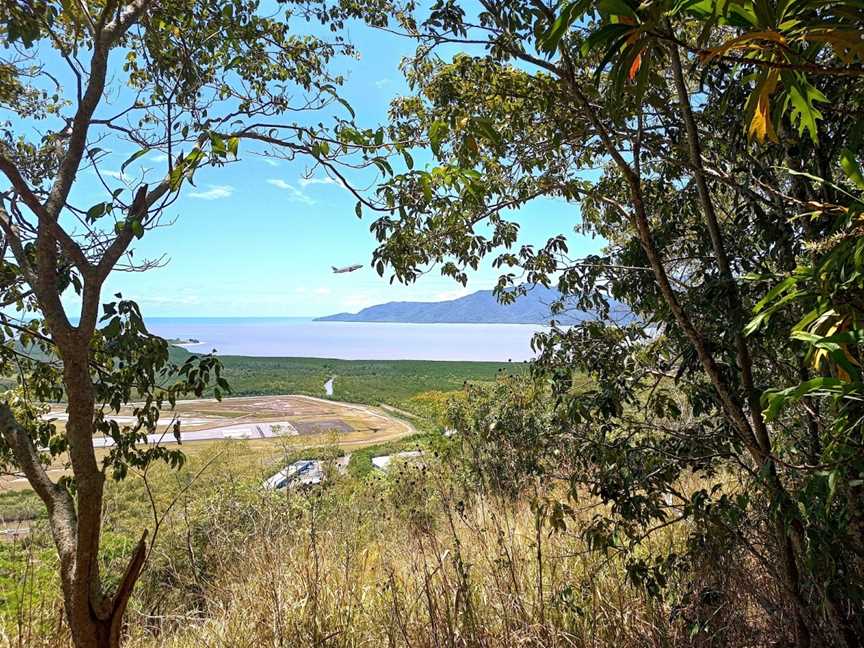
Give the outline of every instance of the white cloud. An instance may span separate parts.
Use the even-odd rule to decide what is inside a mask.
[[[289,183],[281,179],[267,179],[267,183],[272,185],[280,189],[286,190],[292,188]]]
[[[188,194],[191,197],[206,200],[214,200],[228,198],[234,193],[234,187],[230,185],[209,185],[209,189],[205,191],[192,192]]]
[[[375,81],[374,84],[377,88],[381,89],[391,84],[392,80],[388,78],[382,78],[382,79]]]
[[[307,205],[311,205],[315,204],[315,200],[284,180],[276,178],[272,178],[265,181],[269,184],[287,192],[289,197],[289,201],[301,203]]]
[[[177,295],[175,296],[147,296],[138,298],[138,302],[142,304],[148,304],[156,306],[174,306],[201,305],[205,301],[195,295]]]
[[[163,163],[168,161],[168,155],[164,153],[157,153],[146,158],[151,162],[156,163]]]
[[[315,294],[322,295],[327,295],[331,293],[331,289],[324,287],[320,287],[315,290]]]
[[[302,187],[318,184],[323,185],[327,185],[336,184],[335,180],[328,176],[321,178],[314,177],[308,178],[300,178],[297,183]]]
[[[272,167],[276,167],[280,165],[278,161],[268,157],[261,157],[260,160],[266,164]]]
[[[380,303],[385,300],[375,298],[371,295],[367,293],[354,293],[343,299],[342,302],[343,307],[349,310],[359,310],[375,304]]]
[[[325,176],[323,177],[311,177],[309,178],[305,177],[298,179],[298,184],[304,188],[311,185],[336,186],[351,192],[347,184],[342,180],[338,178],[333,178],[329,176]]]

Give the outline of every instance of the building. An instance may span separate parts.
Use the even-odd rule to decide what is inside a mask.
[[[384,472],[387,472],[392,461],[394,459],[410,460],[422,456],[422,451],[407,451],[384,456],[374,457],[372,460],[373,467]]]
[[[272,476],[264,482],[264,489],[275,490],[289,487],[306,486],[318,484],[324,480],[324,474],[322,462],[318,460],[302,460],[293,463]]]

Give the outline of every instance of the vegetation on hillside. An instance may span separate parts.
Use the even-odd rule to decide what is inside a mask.
[[[548,324],[553,318],[552,305],[562,297],[558,291],[534,285],[530,290],[508,303],[501,303],[491,290],[478,291],[452,300],[429,302],[390,302],[364,308],[355,314],[342,313],[316,318],[322,321],[438,323],[475,323]],[[594,314],[574,310],[569,312],[554,314],[559,323],[568,324],[594,318]]]
[[[118,565],[144,519],[152,518],[150,491],[160,527],[158,542],[130,604],[129,644],[141,648],[278,645],[431,644],[430,636],[447,645],[544,645],[597,646],[685,645],[696,637],[699,645],[767,645],[783,639],[790,619],[781,611],[771,619],[750,618],[761,602],[782,596],[764,566],[718,547],[705,547],[698,577],[686,570],[670,575],[663,598],[643,586],[626,553],[612,551],[600,558],[580,529],[592,527],[604,507],[587,490],[565,510],[571,528],[560,529],[563,510],[556,502],[567,486],[560,476],[572,468],[573,452],[530,442],[533,437],[550,435],[551,412],[543,395],[522,379],[507,379],[471,394],[479,405],[476,415],[466,410],[469,400],[454,400],[448,419],[466,430],[457,437],[428,436],[354,453],[346,475],[327,470],[331,479],[315,488],[274,492],[262,491],[260,481],[276,467],[299,457],[336,458],[333,449],[286,450],[285,457],[263,466],[242,441],[213,445],[178,471],[154,465],[146,482],[136,477],[110,485],[106,499],[106,566]],[[65,646],[69,632],[58,620],[51,542],[38,529],[27,543],[6,546],[4,625],[8,643],[35,647]],[[684,522],[647,536],[634,547],[646,559],[686,545],[691,525]],[[419,448],[424,454],[414,461],[395,461],[387,474],[363,468],[372,455]],[[695,478],[680,486],[697,493],[703,484]],[[513,425],[516,420],[530,421],[532,435]],[[518,407],[504,397],[514,393],[524,394]]]
[[[520,413],[528,391],[501,394],[513,407],[470,397],[464,427],[512,429],[569,459],[569,496],[557,499],[558,530],[576,528],[595,550],[623,555],[630,575],[659,598],[670,597],[675,574],[702,578],[706,550],[748,557],[764,566],[781,597],[753,602],[756,625],[781,611],[790,620],[785,640],[801,648],[813,645],[852,646],[864,644],[864,456],[862,449],[864,269],[862,135],[864,100],[864,10],[860,2],[789,0],[481,2],[479,8],[442,0],[427,10],[395,15],[394,23],[417,39],[417,54],[403,64],[412,92],[391,105],[391,126],[407,140],[427,141],[436,162],[399,173],[379,187],[374,207],[391,210],[372,224],[380,245],[373,256],[380,272],[409,283],[435,266],[462,284],[489,255],[501,270],[497,293],[504,300],[534,284],[557,287],[569,302],[604,313],[613,299],[626,304],[636,317],[627,323],[588,322],[537,336],[540,357],[533,370],[551,409],[545,419]],[[573,227],[609,242],[601,254],[573,259],[564,231],[541,247],[515,246],[519,225],[510,211],[540,197],[573,203]],[[647,556],[640,540],[675,525],[686,526],[686,543]],[[568,509],[588,492],[604,503],[590,524],[568,522]],[[572,390],[574,372],[584,372],[594,381],[590,390]],[[729,605],[725,584],[715,582],[717,614]],[[702,485],[693,492],[682,487],[694,478]],[[496,452],[485,459],[494,470]]]
[[[9,577],[10,553],[3,548],[0,580],[22,584],[8,600],[12,642],[77,646],[237,644],[541,645],[854,646],[864,645],[864,323],[864,171],[864,8],[859,0],[528,0],[432,3],[296,0],[262,16],[258,1],[41,0],[0,6],[3,49],[0,101],[16,118],[2,126],[0,170],[9,184],[0,195],[2,374],[19,376],[20,388],[0,401],[0,464],[23,471],[48,513],[47,532],[26,541],[28,568]],[[532,372],[465,388],[456,399],[412,390],[459,388],[460,366],[443,364],[430,376],[411,363],[345,365],[344,398],[377,399],[381,388],[362,381],[378,371],[407,384],[387,397],[458,434],[424,437],[422,461],[396,463],[386,477],[374,474],[360,455],[351,474],[304,492],[262,493],[262,467],[231,442],[191,470],[182,453],[140,445],[162,406],[187,393],[227,392],[221,363],[209,357],[172,361],[166,342],[147,334],[137,305],[124,300],[101,304],[100,290],[111,270],[153,267],[127,253],[201,167],[233,163],[249,139],[290,160],[303,154],[341,180],[340,163],[377,169],[381,180],[374,192],[356,192],[358,217],[373,212],[374,266],[392,279],[411,283],[434,266],[463,285],[488,256],[501,271],[497,294],[504,302],[533,285],[558,288],[567,304],[601,314],[601,319],[538,334]],[[355,18],[416,41],[417,53],[402,63],[411,92],[393,101],[385,127],[357,126],[328,69],[337,54],[354,54],[341,32]],[[114,134],[137,146],[124,168],[152,149],[166,153],[167,169],[157,184],[111,191],[95,206],[71,204],[76,177],[104,160],[101,138]],[[573,227],[607,241],[601,254],[572,258],[564,232],[539,247],[515,247],[519,228],[509,211],[543,198],[573,203]],[[253,391],[282,385],[278,362],[238,360],[233,377]],[[321,111],[333,103],[346,108],[331,130],[291,120],[294,111]],[[62,435],[38,416],[40,399],[69,402],[69,420]],[[140,98],[119,114],[96,111],[113,82]],[[38,61],[40,47],[67,66],[81,84],[62,88]],[[99,466],[90,441],[94,431],[114,436],[117,449]],[[325,380],[323,361],[298,361],[302,384]],[[113,424],[104,414],[143,399],[132,424]],[[67,455],[74,477],[54,482],[44,465]],[[330,39],[294,33],[303,18],[330,29]],[[62,298],[80,294],[82,313],[73,327]],[[616,301],[634,315],[621,323],[604,317]],[[127,55],[122,71],[107,68],[111,50]],[[23,359],[16,350],[33,342],[45,353]],[[414,167],[418,148],[430,163]],[[146,545],[144,527],[160,539]]]

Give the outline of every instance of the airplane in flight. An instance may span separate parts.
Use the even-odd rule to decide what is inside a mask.
[[[333,272],[337,274],[343,273],[347,273],[354,272],[362,267],[361,263],[349,266],[338,268],[334,266],[331,266]]]

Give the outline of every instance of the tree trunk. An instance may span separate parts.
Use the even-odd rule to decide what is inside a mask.
[[[74,575],[63,575],[63,587],[65,595],[67,616],[74,645],[78,648],[120,648],[125,612],[135,584],[139,578],[146,555],[146,530],[135,549],[118,588],[113,596],[106,597],[99,591],[92,597],[94,590],[94,583],[88,579],[75,580]],[[76,608],[80,601],[85,608]]]
[[[746,321],[746,315],[724,242],[703,166],[701,144],[679,53],[678,46],[673,44],[669,49],[673,75],[679,102],[680,111],[687,135],[688,152],[703,214],[720,274],[725,284],[731,325],[741,386],[745,394],[746,405],[741,404],[741,410],[749,409],[749,426],[757,443],[750,453],[759,466],[767,468],[767,490],[776,503],[777,511],[772,513],[775,518],[775,532],[780,554],[780,563],[789,601],[794,611],[796,648],[810,648],[811,638],[804,612],[806,604],[801,594],[800,574],[794,545],[802,541],[803,533],[796,532],[794,525],[794,511],[790,496],[780,480],[773,455],[771,438],[761,411],[760,397],[754,382],[752,357],[743,331]]]
[[[119,648],[121,644],[122,613],[103,621],[94,615],[83,625],[79,624],[74,625],[69,624],[74,646],[78,648]]]
[[[114,648],[119,647],[124,614],[135,583],[139,576],[146,554],[146,531],[137,545],[116,593],[112,596],[106,596],[102,588],[98,560],[102,519],[102,508],[105,477],[97,461],[92,439],[95,408],[94,388],[89,367],[89,332],[76,330],[68,344],[58,345],[64,366],[64,379],[68,402],[67,438],[69,443],[69,454],[76,480],[77,520],[75,538],[74,558],[62,573],[62,579],[66,612],[74,644],[78,648]]]

